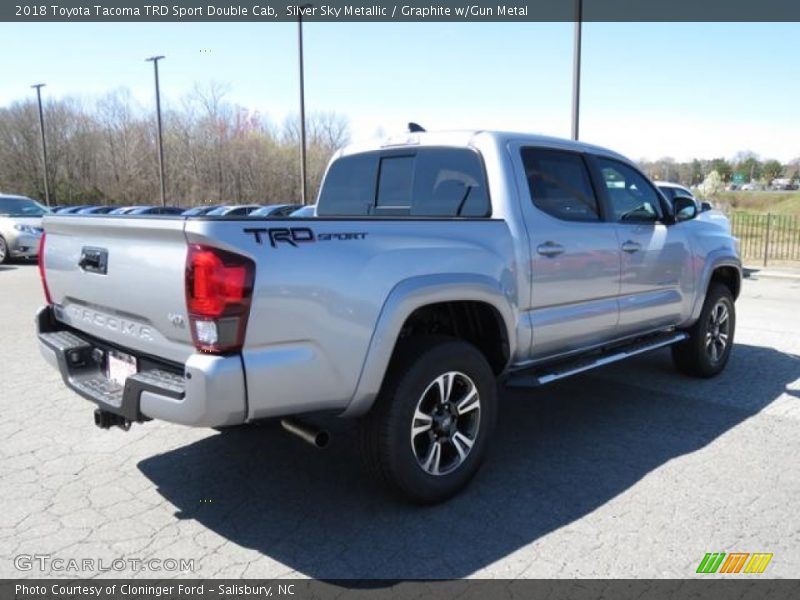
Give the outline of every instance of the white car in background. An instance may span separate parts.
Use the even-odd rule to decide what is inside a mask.
[[[42,216],[51,212],[48,208],[29,198],[22,196],[0,194],[0,264],[14,258],[32,259],[37,257],[42,231]]]
[[[755,182],[751,182],[742,185],[740,189],[742,191],[764,191],[765,187],[764,185]]]
[[[674,207],[675,197],[688,197],[693,199],[697,205],[698,211],[697,219],[704,220],[718,225],[724,228],[727,233],[731,235],[731,227],[729,219],[725,214],[718,210],[714,209],[710,202],[698,200],[688,188],[680,184],[670,182],[656,181],[655,184]]]

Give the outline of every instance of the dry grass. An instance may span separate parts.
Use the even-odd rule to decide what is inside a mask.
[[[782,215],[800,215],[800,192],[747,192],[738,191],[734,192],[721,192],[713,203],[726,212],[732,211],[764,214],[768,213]]]

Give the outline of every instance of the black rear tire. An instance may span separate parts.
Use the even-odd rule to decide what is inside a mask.
[[[446,500],[464,488],[475,475],[484,459],[495,423],[497,410],[497,385],[495,376],[484,355],[472,345],[461,340],[442,336],[416,336],[402,342],[396,351],[376,403],[360,424],[361,453],[368,469],[390,488],[406,499],[419,504],[432,504]]]
[[[695,377],[709,378],[718,375],[725,367],[730,357],[734,340],[736,319],[733,295],[727,286],[713,282],[709,287],[699,319],[687,332],[690,337],[686,340],[672,346],[672,355],[674,364],[679,371]]]

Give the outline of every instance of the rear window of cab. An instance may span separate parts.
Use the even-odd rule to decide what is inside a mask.
[[[483,163],[477,151],[465,148],[414,148],[410,149],[396,149],[343,156],[332,163],[323,183],[317,210],[318,216],[347,216],[488,217],[492,213]]]

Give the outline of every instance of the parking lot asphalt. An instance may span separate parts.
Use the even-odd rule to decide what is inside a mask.
[[[92,423],[92,405],[65,389],[58,374],[39,357],[32,318],[43,299],[35,265],[16,264],[0,268],[0,577],[68,576],[397,578],[508,577],[691,577],[706,552],[766,552],[774,555],[762,577],[797,577],[800,563],[800,279],[747,278],[738,305],[737,344],[725,374],[702,382],[675,373],[665,350],[532,391],[503,391],[499,422],[490,457],[476,480],[463,494],[445,504],[427,509],[404,505],[382,491],[362,471],[349,424],[336,426],[330,448],[319,452],[271,424],[223,433],[154,422],[134,427],[128,432],[99,430]],[[195,560],[193,572],[170,570],[141,571],[113,559]],[[85,571],[61,571],[14,558],[34,555],[94,561]]]

